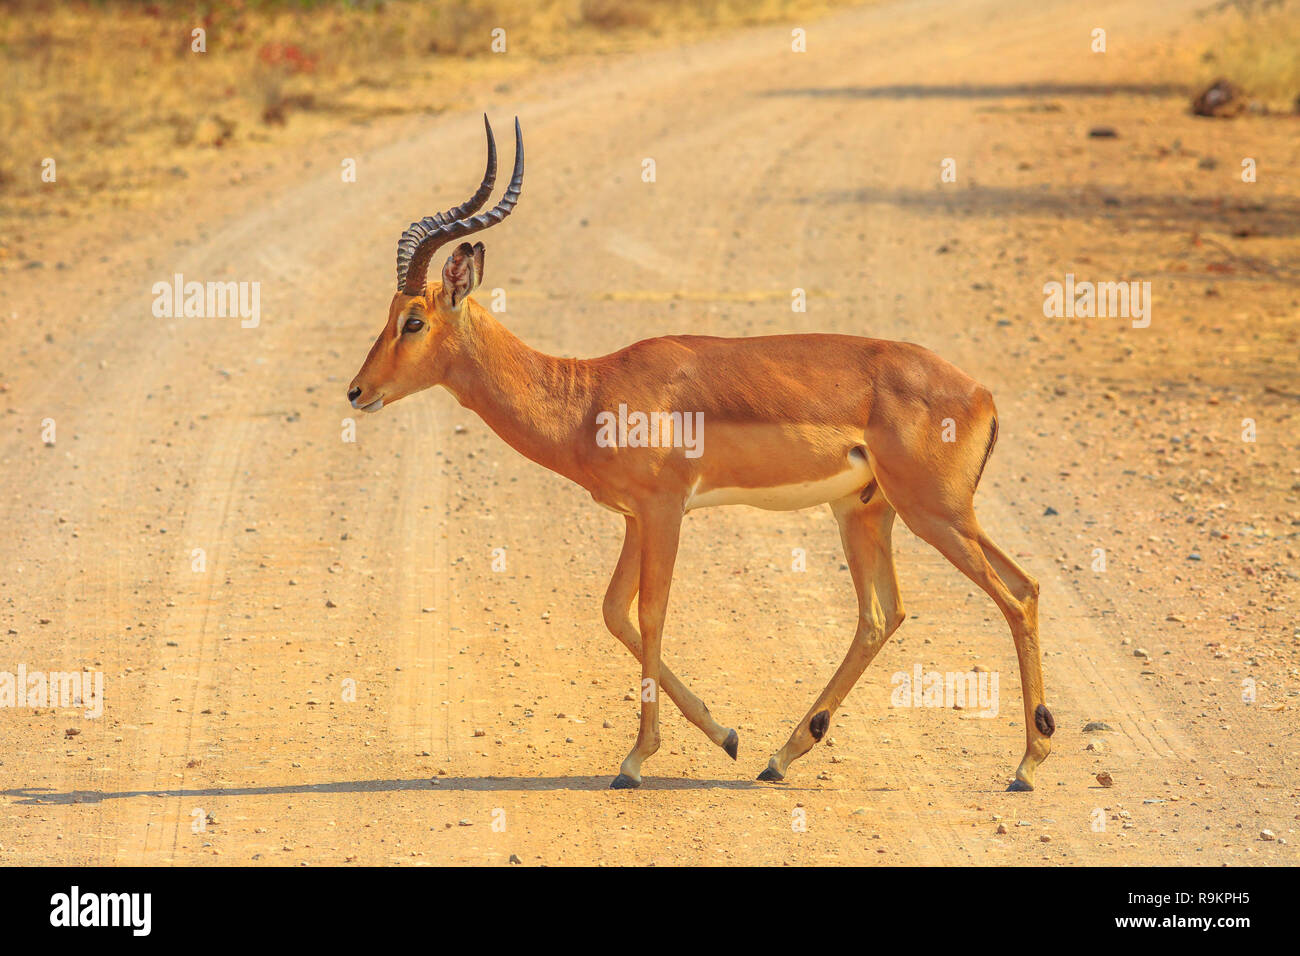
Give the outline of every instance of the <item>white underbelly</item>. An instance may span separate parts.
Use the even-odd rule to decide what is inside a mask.
[[[846,469],[830,477],[812,481],[766,487],[717,487],[693,492],[686,504],[686,511],[718,505],[744,504],[767,510],[782,511],[798,510],[834,501],[860,491],[870,483],[873,474],[865,455],[856,450],[848,456]]]

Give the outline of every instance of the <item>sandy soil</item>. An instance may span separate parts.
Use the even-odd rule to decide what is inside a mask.
[[[0,669],[101,669],[108,699],[97,721],[63,709],[0,709],[0,862],[133,864],[1062,863],[1296,864],[1297,528],[1296,329],[1300,142],[1293,119],[1194,120],[1180,95],[1123,83],[1141,47],[1185,25],[1196,3],[1103,5],[1081,16],[1070,3],[976,0],[958,7],[922,0],[849,11],[809,27],[808,53],[789,53],[789,28],[763,28],[561,71],[434,120],[340,129],[259,167],[192,177],[159,209],[67,224],[38,238],[33,267],[5,265],[0,313],[4,560],[0,565]],[[1001,411],[1001,436],[976,502],[985,527],[1041,581],[1044,671],[1059,731],[1034,793],[1003,792],[1024,746],[1013,644],[993,603],[900,525],[894,541],[908,619],[837,715],[829,737],[776,786],[753,781],[845,652],[857,610],[830,514],[719,508],[689,517],[665,639],[665,659],[742,738],[737,764],[666,707],[665,742],[637,792],[606,790],[635,733],[637,666],[600,624],[600,598],[620,545],[621,523],[576,487],[520,458],[442,391],[356,421],[356,442],[343,441],[346,386],[387,313],[395,238],[407,221],[460,200],[481,169],[479,111],[523,120],[530,163],[520,210],[488,242],[487,287],[507,290],[506,323],[536,348],[589,356],[664,332],[844,331],[926,343],[992,387]],[[151,286],[174,275],[261,282],[261,321],[154,318]],[[1044,318],[1042,285],[1065,277],[1151,280],[1153,320]],[[893,673],[985,669],[1000,675],[1000,713],[890,706]],[[1089,30],[1108,23],[1111,53],[1088,52]],[[1258,158],[1259,182],[1240,182],[1244,156]],[[807,313],[790,311],[792,288],[808,290]],[[341,182],[340,162],[357,158],[358,182]],[[939,182],[943,159],[957,160],[957,182]],[[807,550],[807,571],[791,572],[792,548]],[[645,157],[657,161],[657,182],[640,181]]]

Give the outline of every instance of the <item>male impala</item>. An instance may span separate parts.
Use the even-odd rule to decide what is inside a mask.
[[[519,453],[583,486],[598,503],[624,516],[627,536],[602,605],[607,627],[641,662],[643,693],[637,739],[611,786],[617,789],[639,786],[643,762],[660,748],[658,689],[661,685],[687,718],[735,759],[739,740],[660,660],[661,639],[682,518],[696,507],[742,503],[773,510],[794,510],[827,503],[837,519],[859,605],[859,619],[847,657],[758,779],[781,781],[792,762],[825,736],[833,713],[904,616],[890,549],[894,514],[991,596],[1009,623],[1021,672],[1027,744],[1010,789],[1032,790],[1035,770],[1048,754],[1055,723],[1044,701],[1037,624],[1038,584],[982,532],[971,500],[998,433],[991,393],[953,366],[920,346],[844,335],[812,334],[733,338],[686,335],[654,338],[595,359],[555,358],[529,348],[469,297],[483,277],[484,246],[461,242],[444,263],[441,283],[427,283],[427,268],[437,248],[504,220],[520,196],[523,173],[522,136],[516,119],[516,157],[512,179],[501,201],[487,213],[472,216],[491,195],[497,154],[489,125],[487,171],[478,191],[465,204],[408,226],[398,243],[398,289],[389,306],[387,322],[347,392],[353,407],[373,412],[419,390],[442,384]],[[680,414],[655,419],[661,441],[623,441],[626,409]],[[693,449],[673,432],[696,420],[706,429]],[[619,441],[596,440],[610,435],[612,416],[620,417]],[[636,595],[639,632],[629,613]]]

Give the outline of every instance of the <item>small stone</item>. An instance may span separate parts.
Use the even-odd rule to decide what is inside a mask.
[[[1101,721],[1094,721],[1086,724],[1083,729],[1083,733],[1109,732],[1113,732],[1113,728]]]
[[[996,834],[1001,835],[1007,834],[1008,830],[1005,824],[999,823],[996,829]]]
[[[1098,753],[1104,752],[1105,746],[1103,742],[1097,738],[1093,740],[1090,740],[1086,747],[1086,751]]]
[[[486,731],[480,728],[475,728],[473,731],[473,736],[477,738],[486,736]]]
[[[1051,843],[1051,836],[1047,834],[1042,834],[1039,838],[1041,843]]]
[[[511,853],[508,859],[508,862],[513,865],[521,865],[523,861],[515,854]]]
[[[1109,788],[1113,786],[1113,779],[1109,773],[1104,770],[1096,775],[1097,782],[1104,788]]]
[[[1260,833],[1260,840],[1269,842],[1274,841],[1277,839],[1275,834],[1270,829],[1263,829]]]
[[[1149,659],[1150,655],[1144,648],[1135,648],[1132,653],[1134,657],[1142,659]]]
[[[1241,89],[1224,78],[1219,78],[1193,100],[1192,111],[1195,115],[1211,117],[1233,117],[1246,109],[1246,97]]]

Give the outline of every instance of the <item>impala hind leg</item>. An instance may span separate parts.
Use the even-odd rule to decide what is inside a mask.
[[[842,541],[857,595],[859,607],[858,623],[849,651],[837,670],[783,747],[774,755],[758,779],[768,781],[782,780],[791,762],[807,752],[826,735],[832,716],[885,642],[905,619],[892,558],[891,534],[895,511],[877,488],[866,504],[855,496],[832,503],[831,507],[839,523]]]
[[[679,539],[682,514],[680,510],[662,508],[638,516],[637,523],[640,547],[638,618],[641,638],[641,710],[638,734],[635,745],[623,762],[618,775],[611,785],[611,789],[626,789],[640,786],[642,762],[657,751],[660,745],[659,698],[662,676],[660,654],[662,633]]]
[[[640,557],[640,540],[636,520],[629,516],[626,520],[626,532],[623,547],[604,599],[603,612],[607,628],[640,662],[642,658],[641,637],[630,617],[630,609],[639,587]],[[685,717],[734,760],[737,756],[739,739],[735,730],[721,725],[713,718],[707,706],[693,693],[661,662],[660,669],[663,688]]]
[[[970,505],[943,511],[922,503],[915,494],[916,485],[900,486],[884,486],[892,492],[894,487],[901,489],[891,499],[910,529],[938,550],[953,564],[992,598],[1007,620],[1016,649],[1021,680],[1026,732],[1026,749],[1009,790],[1033,790],[1036,769],[1051,752],[1050,739],[1055,729],[1054,719],[1046,705],[1041,667],[1037,610],[1039,589],[1038,583],[996,545],[981,529]]]

